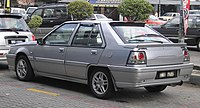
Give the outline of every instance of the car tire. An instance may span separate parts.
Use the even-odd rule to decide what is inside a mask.
[[[164,90],[165,88],[166,90],[167,85],[161,85],[157,86],[153,86],[145,87],[145,89],[149,92],[160,92]]]
[[[15,67],[16,75],[19,80],[24,81],[29,81],[33,79],[35,75],[34,74],[32,67],[27,57],[23,55],[22,55],[18,57],[16,61],[17,61]]]
[[[198,39],[197,42],[197,50],[200,51],[200,39]]]
[[[112,97],[114,93],[115,93],[113,84],[111,76],[107,70],[106,69],[102,69],[98,68],[99,69],[94,69],[90,76],[89,83],[90,88],[92,92],[95,96],[95,97],[103,99],[106,99]]]

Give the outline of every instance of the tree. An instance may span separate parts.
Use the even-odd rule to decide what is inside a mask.
[[[33,29],[35,30],[33,31],[36,31],[42,23],[42,17],[41,17],[37,15],[33,15],[31,18],[31,19],[28,24],[29,27]]]
[[[80,20],[88,18],[94,13],[94,9],[93,7],[89,2],[81,0],[76,0],[78,1],[71,2],[69,3],[68,8],[69,14],[72,15],[74,21],[75,20]]]
[[[148,18],[149,14],[153,11],[153,6],[146,0],[124,0],[120,3],[122,4],[119,4],[118,8],[119,12],[120,13],[130,21],[142,21]]]

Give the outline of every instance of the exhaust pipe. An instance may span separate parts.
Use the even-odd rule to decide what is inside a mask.
[[[178,85],[181,86],[183,83],[183,81],[181,81],[178,83],[170,84],[170,86],[174,87]]]

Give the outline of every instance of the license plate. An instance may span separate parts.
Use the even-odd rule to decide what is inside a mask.
[[[171,78],[177,77],[177,70],[171,70],[167,71],[158,71],[156,77],[156,79],[160,79]]]
[[[8,43],[11,44],[15,44],[23,42],[25,42],[25,40],[9,40]]]

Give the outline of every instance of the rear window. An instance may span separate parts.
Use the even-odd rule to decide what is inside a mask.
[[[169,43],[169,40],[163,36],[159,34],[150,28],[146,26],[139,26],[123,25],[111,25],[116,32],[124,42],[125,43]]]
[[[17,17],[19,16],[14,17],[16,16],[0,16],[0,30],[5,29],[13,29],[23,31],[28,31],[29,30],[28,26],[27,26],[25,21],[23,20],[21,16]]]

